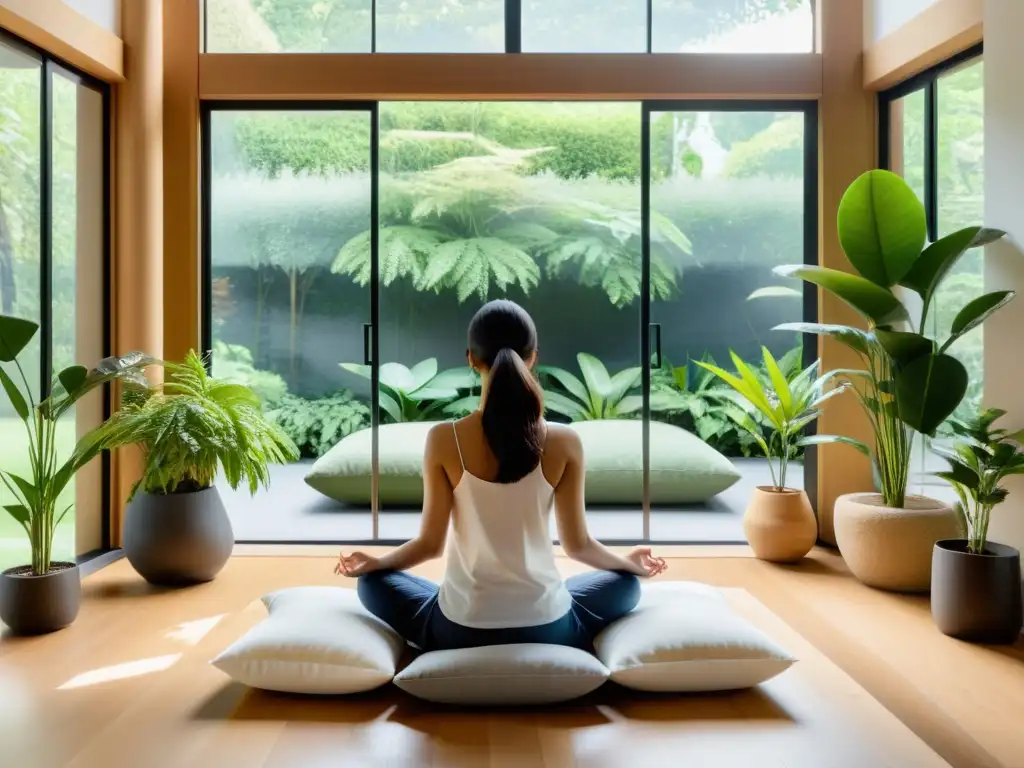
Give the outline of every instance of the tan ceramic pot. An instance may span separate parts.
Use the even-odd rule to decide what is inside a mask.
[[[834,520],[837,545],[848,567],[859,580],[872,587],[901,592],[927,592],[930,586],[933,550],[937,541],[961,537],[961,525],[955,511],[945,503],[922,496],[907,496],[904,509],[886,507],[879,493],[859,493],[840,496],[835,503]]]
[[[779,491],[766,485],[755,488],[743,519],[743,527],[748,541],[756,556],[761,559],[774,562],[787,563],[798,561],[810,551],[817,539],[817,522],[805,491],[786,488]]]

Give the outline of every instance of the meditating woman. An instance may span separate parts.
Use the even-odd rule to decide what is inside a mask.
[[[358,594],[364,606],[423,651],[516,643],[549,643],[592,650],[595,634],[636,607],[640,593],[638,578],[659,575],[667,566],[646,547],[639,547],[623,558],[596,541],[587,530],[584,501],[584,459],[579,436],[568,427],[543,421],[542,391],[532,373],[537,357],[537,332],[531,317],[513,301],[497,300],[479,309],[469,325],[468,364],[482,376],[481,408],[458,422],[435,425],[429,433],[424,458],[424,499],[420,534],[380,559],[360,552],[341,555],[335,572],[358,579]],[[569,557],[598,570],[562,580],[557,569],[548,528],[553,505],[561,546]],[[440,585],[403,571],[445,554],[446,575]]]

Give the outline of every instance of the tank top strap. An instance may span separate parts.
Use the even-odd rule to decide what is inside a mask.
[[[460,460],[461,467],[465,472],[465,465],[456,427],[456,423],[452,421],[453,432],[455,439],[457,449]]]

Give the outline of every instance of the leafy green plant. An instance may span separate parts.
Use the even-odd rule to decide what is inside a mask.
[[[132,488],[132,496],[140,489],[153,494],[188,493],[211,487],[219,470],[232,488],[236,489],[245,481],[251,494],[269,483],[269,464],[290,462],[298,459],[298,449],[278,426],[264,417],[259,399],[248,387],[209,377],[202,359],[191,350],[182,364],[165,363],[166,379],[162,385],[150,386],[148,382],[136,381],[126,388],[121,407],[96,433],[101,448],[107,449],[138,444],[146,454],[142,478]]]
[[[269,411],[268,418],[275,422],[297,447],[302,457],[320,458],[345,437],[370,425],[371,419],[370,408],[346,389],[329,396],[312,400],[289,394],[285,395],[273,410]]]
[[[701,362],[696,363],[722,380],[735,390],[747,405],[747,409],[739,412],[730,411],[730,416],[736,419],[738,425],[750,433],[761,448],[768,462],[775,491],[780,491],[786,488],[788,463],[800,446],[830,442],[848,442],[847,438],[828,435],[804,436],[804,429],[818,418],[826,401],[842,393],[848,386],[844,384],[826,391],[830,375],[818,376],[819,363],[815,362],[791,381],[784,375],[778,363],[767,348],[763,348],[764,366],[770,377],[771,385],[767,386],[748,365],[733,352],[731,358],[738,374],[733,374],[715,365]],[[761,423],[752,416],[757,413],[768,427],[767,435]]]
[[[214,342],[213,361],[216,377],[221,380],[246,386],[257,396],[265,408],[271,409],[277,406],[287,393],[288,387],[283,377],[273,372],[255,368],[252,353],[248,348],[242,345],[229,344],[219,340]]]
[[[896,174],[878,170],[865,173],[851,184],[840,204],[838,215],[839,240],[856,273],[805,265],[776,268],[777,274],[801,278],[826,290],[858,312],[868,324],[868,331],[852,326],[789,322],[778,328],[827,336],[852,349],[861,358],[864,368],[845,372],[848,381],[856,381],[855,389],[873,430],[875,471],[886,506],[904,507],[911,455],[911,430],[930,436],[957,409],[968,390],[969,376],[963,364],[949,353],[949,348],[1014,297],[1012,290],[987,293],[965,304],[954,318],[948,337],[940,341],[927,336],[929,312],[944,278],[968,250],[991,243],[1004,236],[1002,231],[972,225],[928,244],[924,208],[911,188]],[[915,323],[894,289],[898,285],[920,295],[921,312]],[[854,443],[864,454],[871,455],[870,449],[862,443]]]
[[[674,366],[667,359],[663,359],[661,367],[652,367],[651,411],[665,413],[670,419],[681,421],[680,425],[692,431],[708,444],[720,449],[728,445],[737,447],[746,455],[750,454],[746,447],[756,445],[746,432],[739,429],[728,413],[736,407],[725,394],[733,392],[723,382],[707,370],[698,366],[691,370],[691,365]],[[701,361],[714,365],[714,359],[706,354]]]
[[[544,400],[546,408],[574,421],[612,419],[627,417],[640,411],[643,405],[642,396],[629,393],[641,383],[642,369],[638,366],[625,369],[611,376],[604,364],[592,355],[580,352],[577,357],[583,380],[567,370],[552,366],[538,366],[537,370],[543,381],[558,385],[557,389],[544,387]]]
[[[992,426],[1007,412],[999,409],[985,409],[969,420],[952,419],[947,423],[957,439],[952,448],[933,446],[933,450],[949,462],[950,469],[936,474],[950,483],[959,498],[957,509],[968,540],[968,550],[976,555],[985,553],[990,517],[993,509],[1007,498],[1009,492],[1002,484],[1008,476],[1024,474],[1024,452],[1020,449],[1024,438],[1024,430],[1013,432]]]
[[[3,508],[23,529],[30,540],[32,573],[42,576],[50,571],[53,537],[57,526],[73,506],[73,502],[58,513],[58,502],[76,472],[98,455],[103,447],[99,438],[102,426],[79,439],[69,458],[58,457],[57,423],[85,395],[106,383],[117,380],[136,385],[146,381],[142,371],[155,361],[139,353],[104,359],[92,371],[78,365],[65,368],[56,377],[51,395],[38,404],[34,402],[30,385],[18,358],[40,328],[35,322],[0,314],[0,363],[12,364],[20,379],[21,388],[1,366],[0,383],[27,433],[31,475],[28,479],[0,468],[0,480],[16,502]]]
[[[438,418],[442,415],[463,415],[475,409],[480,397],[462,393],[479,387],[479,377],[469,369],[450,369],[439,372],[436,358],[429,358],[414,365],[411,369],[399,363],[392,362],[381,365],[379,375],[380,386],[379,399],[381,408],[393,423],[427,421]],[[341,367],[368,380],[371,378],[371,366],[354,363],[341,363]]]

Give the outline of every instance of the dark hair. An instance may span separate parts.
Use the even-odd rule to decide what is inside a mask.
[[[489,368],[489,387],[482,414],[482,425],[487,442],[498,460],[497,483],[514,483],[538,467],[543,447],[543,413],[542,390],[525,362],[537,349],[537,332],[533,320],[523,308],[509,300],[496,300],[483,305],[470,322],[468,334],[469,350],[475,359]]]

